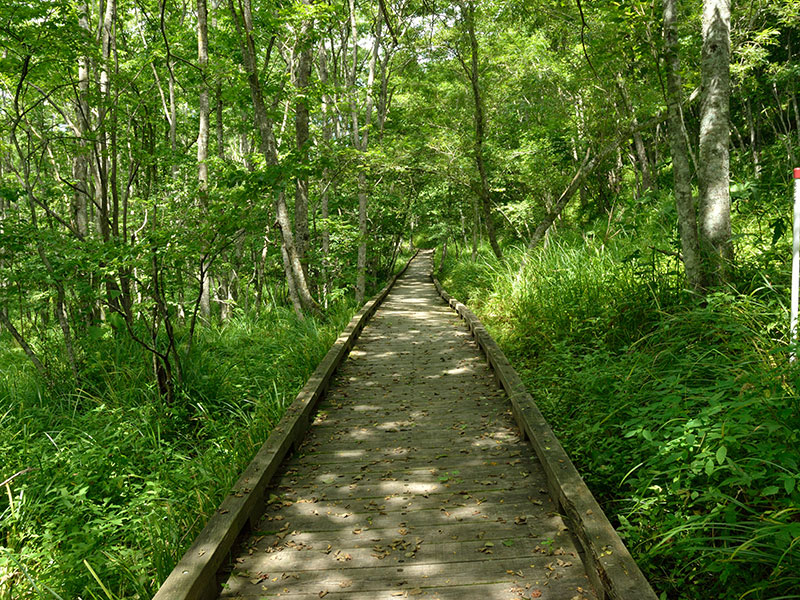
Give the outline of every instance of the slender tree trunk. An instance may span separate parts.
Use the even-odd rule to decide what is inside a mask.
[[[699,154],[699,233],[701,254],[709,284],[719,284],[727,279],[728,267],[733,259],[731,236],[729,177],[729,141],[730,137],[729,116],[730,76],[730,0],[705,0],[703,10],[703,41],[701,63],[702,99],[700,123]]]
[[[749,140],[750,151],[752,159],[754,176],[756,180],[760,180],[761,176],[761,165],[759,147],[759,142],[757,134],[757,123],[753,113],[751,100],[745,99],[744,103],[745,115],[747,121]]]
[[[225,149],[225,132],[223,118],[222,84],[219,78],[216,78],[215,93],[216,134],[216,140],[217,144],[216,153],[219,158],[224,160],[226,156]],[[212,4],[213,8],[211,22],[212,29],[216,30],[217,24],[217,16],[219,8],[219,0],[213,0]]]
[[[304,271],[307,277],[307,255],[309,243],[308,206],[309,196],[309,182],[306,169],[308,158],[309,126],[309,110],[308,101],[306,97],[312,65],[312,49],[309,38],[313,27],[313,20],[306,20],[301,26],[296,53],[295,84],[297,95],[295,118],[296,145],[302,172],[295,180],[295,240],[298,254],[303,265]],[[304,0],[305,5],[309,0]]]
[[[624,80],[620,73],[617,76],[617,89],[618,89],[627,113],[631,116],[634,128],[633,135],[634,148],[641,175],[641,185],[639,190],[640,194],[648,190],[652,187],[652,178],[651,174],[650,163],[641,131],[638,127],[638,123],[630,99],[628,92],[624,85]]]
[[[99,84],[100,94],[103,100],[98,110],[98,126],[99,156],[96,167],[97,176],[96,197],[96,226],[102,240],[107,242],[110,238],[109,205],[109,183],[107,106],[110,100],[110,59],[116,11],[116,0],[107,0],[102,19],[101,32],[101,65],[99,77]]]
[[[485,133],[485,120],[483,102],[480,88],[478,64],[479,60],[477,39],[475,31],[474,14],[474,2],[470,1],[461,5],[470,38],[471,53],[470,76],[474,105],[474,119],[475,133],[474,156],[480,179],[480,196],[486,228],[491,246],[497,258],[503,260],[502,251],[498,243],[491,213],[491,200],[483,149]]]
[[[703,282],[700,258],[696,215],[691,185],[691,174],[681,109],[681,92],[682,88],[680,72],[679,51],[676,22],[676,8],[677,0],[664,0],[664,30],[667,88],[668,122],[673,169],[674,187],[678,217],[678,224],[685,270],[689,285],[694,289],[702,288]]]
[[[208,163],[207,165],[209,142],[209,119],[210,115],[209,100],[209,87],[206,79],[208,68],[208,19],[207,0],[197,0],[197,28],[198,50],[198,66],[201,73],[201,77],[198,108],[199,120],[197,146],[198,180],[201,202],[205,203],[208,186]]]
[[[16,328],[9,318],[5,307],[0,307],[0,323],[8,330],[34,366],[43,380],[48,381],[49,379],[47,371],[35,352]]]
[[[173,60],[169,58],[168,65],[169,76],[168,79],[169,105],[169,139],[171,151],[174,157],[177,152],[177,107],[175,91],[176,79],[175,81],[174,70],[175,65]],[[177,161],[171,161],[171,171],[173,178],[177,175]]]
[[[229,0],[229,8],[239,34],[244,64],[248,79],[254,111],[254,120],[260,134],[260,149],[268,165],[277,166],[279,162],[272,121],[267,114],[257,67],[255,47],[252,34],[253,28],[250,0],[241,0],[242,13],[240,17],[236,10],[232,0]],[[291,220],[284,193],[281,189],[276,195],[275,206],[278,227],[282,236],[283,246],[286,252],[287,276],[287,285],[296,287],[297,295],[292,300],[297,314],[302,314],[303,310],[319,311],[319,307],[309,291],[300,259],[295,246]]]
[[[197,148],[198,180],[198,194],[201,207],[205,209],[207,205],[207,196],[209,179],[208,170],[209,126],[210,115],[209,96],[209,86],[206,80],[208,69],[208,15],[207,0],[196,0],[197,14],[198,65],[201,75],[198,109],[199,117]],[[208,270],[200,268],[200,315],[207,320],[211,315],[211,275]]]
[[[368,199],[366,189],[367,184],[366,177],[363,171],[359,171],[358,178],[358,212],[359,234],[359,242],[357,256],[357,271],[356,302],[360,304],[364,301],[365,297],[366,283],[366,261],[367,239],[367,209]]]
[[[472,203],[473,220],[472,233],[472,242],[471,259],[473,263],[477,260],[478,252],[478,247],[480,235],[480,212],[478,200],[473,194]]]
[[[78,129],[78,150],[73,160],[73,177],[75,184],[72,206],[72,219],[75,230],[83,240],[89,235],[88,203],[90,196],[89,172],[87,140],[89,129],[90,110],[88,101],[89,89],[89,60],[87,56],[81,56],[79,60],[78,73],[78,83],[76,103],[76,113]],[[88,14],[90,9],[86,3],[81,3],[80,8],[79,27],[88,33],[89,29]]]
[[[359,119],[355,85],[358,63],[357,55],[358,51],[357,34],[355,18],[355,5],[354,0],[349,1],[350,10],[351,28],[353,39],[353,70],[351,74],[351,116],[353,124],[353,144],[362,154],[367,152],[374,104],[373,90],[378,56],[382,35],[382,17],[378,15],[375,22],[375,30],[368,68],[366,91],[365,114],[362,135],[358,126]],[[366,282],[367,225],[368,196],[366,176],[362,169],[358,172],[359,227],[359,241],[357,263],[356,300],[359,304],[365,300]]]
[[[326,166],[323,170],[321,201],[322,227],[322,292],[324,307],[327,310],[330,290],[330,256],[329,193],[329,189],[332,184],[330,169]],[[327,93],[322,96],[323,130],[323,144],[326,150],[329,149],[333,135],[331,120],[334,116],[331,109],[332,100]],[[324,86],[328,86],[329,76],[327,49],[323,41],[320,49],[318,70],[320,82]]]

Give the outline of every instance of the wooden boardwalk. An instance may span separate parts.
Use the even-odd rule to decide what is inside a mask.
[[[462,321],[440,298],[430,280],[430,252],[417,257],[363,332],[346,362],[341,366],[298,453],[285,462],[266,495],[265,512],[239,550],[220,598],[359,599],[433,598],[467,600],[534,598],[561,600],[589,600],[595,597],[573,540],[550,497],[544,471],[514,423],[508,401]]]

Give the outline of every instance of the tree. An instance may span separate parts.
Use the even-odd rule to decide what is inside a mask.
[[[666,99],[668,111],[668,123],[675,196],[678,215],[678,224],[684,267],[690,287],[698,290],[703,284],[702,266],[700,261],[696,214],[691,184],[691,176],[681,103],[682,89],[677,31],[677,0],[663,0],[664,11],[663,32],[665,43],[664,52],[667,81]]]
[[[703,5],[702,34],[703,39],[701,64],[702,102],[700,120],[698,177],[699,181],[699,240],[707,283],[716,284],[726,280],[733,257],[731,238],[730,160],[729,155],[730,129],[730,0],[705,0]]]
[[[461,15],[469,37],[470,59],[469,67],[459,54],[459,58],[467,75],[472,93],[474,112],[474,158],[479,176],[479,184],[478,193],[483,211],[483,217],[492,249],[498,259],[502,259],[502,251],[498,243],[494,223],[492,219],[492,205],[484,153],[485,133],[485,111],[480,81],[478,44],[475,29],[475,11],[474,2],[459,2],[461,10]]]

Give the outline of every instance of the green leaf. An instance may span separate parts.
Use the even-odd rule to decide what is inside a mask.
[[[768,496],[770,495],[774,495],[778,493],[779,489],[777,486],[769,486],[765,488],[764,487],[763,494]]]
[[[717,450],[716,454],[716,458],[717,462],[721,465],[724,462],[727,455],[727,447],[723,446],[722,446]]]
[[[796,486],[796,479],[788,477],[783,480],[785,490],[787,494],[791,494],[794,490]]]

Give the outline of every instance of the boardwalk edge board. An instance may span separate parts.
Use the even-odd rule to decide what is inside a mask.
[[[479,319],[463,304],[450,296],[435,277],[430,275],[440,296],[466,323],[511,402],[513,414],[519,427],[533,448],[546,473],[550,495],[567,521],[581,547],[588,574],[599,600],[657,600],[657,596],[571,461],[514,368]]]
[[[221,588],[217,580],[217,573],[226,561],[239,534],[250,520],[258,518],[264,494],[273,476],[286,456],[303,440],[315,408],[324,395],[337,368],[347,357],[360,333],[385,299],[399,278],[404,274],[414,257],[415,253],[401,270],[354,316],[312,374],[278,423],[211,518],[156,593],[152,600],[208,600],[217,596]]]

